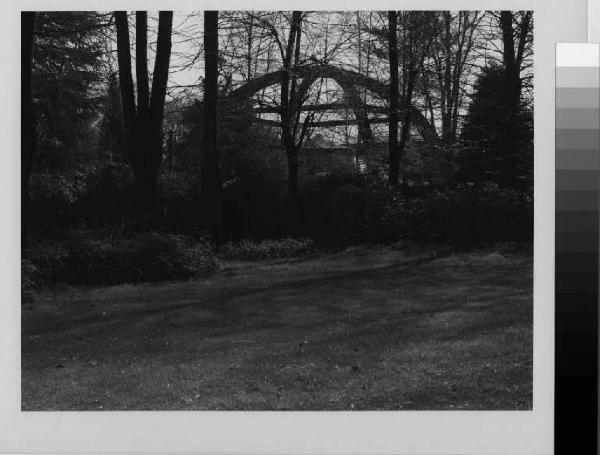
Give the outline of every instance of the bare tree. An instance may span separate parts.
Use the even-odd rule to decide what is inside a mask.
[[[410,12],[395,13],[396,21],[390,23],[390,36],[398,34],[392,32],[391,26],[398,27],[397,18],[401,18],[402,42],[401,49],[392,52],[390,40],[390,76],[391,84],[395,86],[393,73],[398,69],[398,59],[392,57],[400,52],[401,56],[402,78],[402,91],[399,104],[403,112],[399,142],[390,155],[390,164],[389,179],[391,184],[396,186],[399,182],[400,170],[400,162],[410,135],[413,119],[416,114],[413,102],[415,87],[425,58],[429,51],[433,34],[431,33],[432,13],[428,12],[408,11]],[[397,134],[392,130],[397,129],[397,120],[390,115],[390,145],[394,139],[393,135]],[[394,113],[397,109],[392,108],[393,96],[393,86],[390,90],[391,97],[390,102],[390,114]],[[402,179],[405,184],[406,179]]]
[[[281,46],[283,65],[281,75],[281,98],[280,107],[282,144],[286,152],[288,167],[288,197],[290,224],[294,224],[298,206],[298,156],[309,122],[305,121],[302,125],[301,131],[298,131],[301,112],[300,107],[303,98],[314,79],[305,79],[300,83],[294,68],[300,61],[300,52],[302,32],[302,20],[303,16],[301,11],[293,11],[290,26],[288,37],[285,49]]]
[[[523,68],[525,54],[527,47],[531,42],[532,26],[532,11],[524,11],[515,13],[510,11],[501,11],[499,21],[502,34],[502,46],[503,63],[505,71],[505,95],[509,102],[510,110],[509,115],[516,116],[519,110],[522,89],[521,72]]]
[[[217,139],[217,108],[218,86],[218,11],[204,11],[204,38],[205,66],[204,107],[205,115],[204,148],[202,164],[202,192],[205,205],[205,212],[208,222],[209,230],[215,242],[219,244],[221,240],[222,229],[221,210],[221,194],[222,188]]]
[[[399,90],[398,54],[397,43],[397,23],[398,13],[395,11],[388,11],[388,41],[390,70],[389,121],[389,180],[392,185],[397,185],[399,180],[400,168],[400,153],[398,145],[398,112]]]
[[[117,31],[117,47],[122,104],[130,166],[135,178],[136,224],[139,229],[147,229],[156,227],[158,220],[158,177],[162,160],[162,124],[171,51],[171,37],[173,13],[168,11],[159,11],[158,37],[151,92],[150,93],[147,65],[147,14],[144,10],[136,12],[136,62],[137,106],[134,97],[134,91],[131,68],[131,56],[127,13],[123,11],[114,12]]]
[[[460,117],[460,109],[463,103],[464,94],[463,89],[466,84],[466,78],[470,71],[470,65],[473,58],[474,34],[484,14],[476,11],[461,11],[455,14],[449,11],[444,11],[435,15],[434,20],[434,38],[432,43],[431,56],[434,84],[437,89],[439,97],[436,103],[439,108],[441,123],[441,136],[443,141],[448,144],[452,144],[456,139]],[[430,110],[434,109],[432,97],[428,85],[424,84],[425,98]]]

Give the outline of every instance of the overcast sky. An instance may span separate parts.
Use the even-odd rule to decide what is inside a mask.
[[[175,12],[173,22],[172,52],[168,91],[170,99],[190,95],[201,98],[201,81],[204,74],[203,37],[203,11],[196,12]],[[310,23],[303,38],[303,54],[313,55],[318,59],[322,58],[326,49],[330,50],[336,43],[340,46],[333,59],[332,63],[357,70],[358,57],[355,45],[357,36],[348,34],[356,30],[356,13],[319,11],[309,14],[305,20]],[[236,37],[221,16],[219,34],[220,52],[227,55],[227,60],[240,63],[237,68],[228,68],[232,73],[233,84],[240,83],[245,79],[245,35]],[[489,39],[489,34],[495,24],[494,19],[489,15],[480,23],[478,39],[482,46],[478,51],[477,66],[482,66],[490,55],[497,55],[501,42]],[[157,12],[149,12],[149,70],[152,71],[157,27]],[[369,76],[381,79],[387,78],[387,63],[381,59],[372,59]],[[373,12],[371,19],[374,25],[386,26],[386,12]],[[286,19],[281,17],[281,24],[275,24],[283,42],[286,38],[288,27]],[[338,85],[326,79],[323,93],[328,95],[327,103],[332,101],[331,94]],[[269,41],[272,47],[271,59],[278,59],[278,52],[272,37],[264,37],[262,44],[263,49]],[[130,15],[130,34],[132,46],[135,40],[134,17]],[[255,73],[263,75],[266,71],[264,61],[260,61]],[[370,12],[361,12],[361,17],[366,18]],[[344,117],[347,113],[337,113],[336,118]],[[320,96],[319,103],[325,102],[324,94]],[[356,133],[355,128],[350,126],[352,136]],[[368,35],[363,32],[362,39],[367,39]],[[275,120],[277,115],[267,115]],[[474,81],[475,72],[469,80]],[[386,127],[373,125],[375,128]],[[270,71],[277,69],[271,66]],[[135,73],[135,64],[132,69]]]

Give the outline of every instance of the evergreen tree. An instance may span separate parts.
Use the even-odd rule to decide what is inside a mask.
[[[473,97],[462,129],[461,136],[464,147],[457,157],[458,177],[464,181],[478,183],[485,181],[492,181],[504,186],[529,186],[533,180],[533,111],[521,100],[515,121],[511,112],[511,100],[506,97],[503,88],[505,73],[503,66],[493,64],[483,68],[475,84]]]
[[[102,79],[103,57],[105,42],[104,32],[108,24],[105,16],[94,12],[39,12],[37,16],[34,42],[32,83],[34,110],[36,114],[37,124],[38,153],[36,158],[37,166],[46,169],[64,169],[69,168],[82,157],[77,155],[85,154],[84,159],[89,159],[94,150],[89,143],[93,135],[93,122],[99,117],[101,97],[99,87]]]

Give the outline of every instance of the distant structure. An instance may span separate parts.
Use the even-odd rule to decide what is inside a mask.
[[[338,103],[302,106],[302,111],[338,111],[350,108],[354,115],[354,120],[331,120],[310,122],[312,127],[327,127],[344,126],[349,122],[358,126],[358,143],[369,144],[373,139],[371,124],[376,123],[387,123],[389,119],[381,117],[370,118],[369,113],[387,114],[389,109],[384,106],[368,105],[359,97],[360,89],[364,89],[371,93],[376,98],[387,102],[389,90],[387,85],[379,81],[356,72],[328,64],[315,63],[297,66],[293,69],[302,80],[303,89],[306,93],[315,82],[323,78],[333,79],[343,90],[344,103]],[[233,91],[220,102],[225,105],[247,104],[250,99],[258,92],[280,83],[282,70],[278,70],[258,77],[247,82]],[[412,123],[426,145],[432,145],[439,143],[439,137],[435,128],[423,114],[413,104],[412,109]],[[254,107],[254,113],[279,113],[279,107]],[[267,119],[256,119],[261,122],[279,126],[280,122]]]

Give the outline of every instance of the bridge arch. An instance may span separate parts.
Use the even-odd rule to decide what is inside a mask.
[[[359,88],[363,88],[376,95],[379,99],[387,101],[389,96],[389,86],[377,80],[353,71],[329,64],[314,63],[296,66],[293,71],[303,80],[301,90],[308,90],[315,81],[321,78],[329,78],[334,80],[343,90],[345,97],[350,100],[358,125],[359,137],[364,141],[370,140],[372,136],[368,114],[370,108],[363,103],[359,95]],[[280,83],[282,75],[282,69],[262,75],[249,81],[234,90],[220,101],[225,105],[234,105],[245,101],[261,90]],[[434,144],[440,140],[435,128],[413,104],[411,113],[412,123],[419,132],[425,142]],[[386,112],[383,107],[379,112]]]

